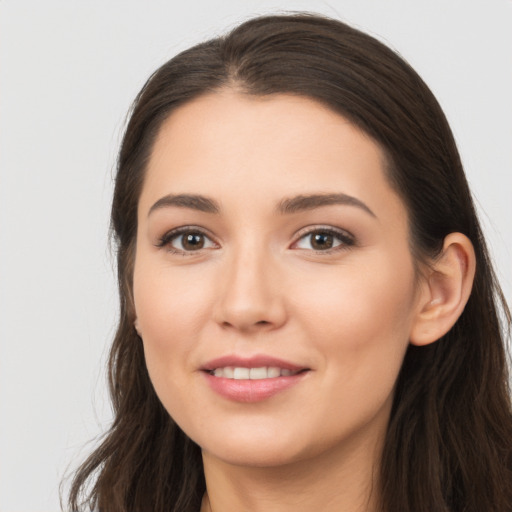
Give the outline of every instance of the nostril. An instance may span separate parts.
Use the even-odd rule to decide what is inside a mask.
[[[244,324],[233,322],[225,321],[220,325],[224,328],[232,328],[245,330],[250,329],[258,328],[262,328],[273,325],[271,321],[261,320],[253,323]]]

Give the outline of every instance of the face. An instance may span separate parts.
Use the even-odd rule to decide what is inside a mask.
[[[148,370],[159,399],[181,428],[211,457],[242,465],[278,465],[346,451],[354,446],[371,445],[383,434],[388,420],[394,387],[417,312],[416,278],[408,241],[407,211],[385,178],[383,155],[378,145],[347,120],[310,99],[284,95],[261,98],[223,91],[198,98],[174,111],[161,128],[151,156],[139,204],[134,283],[136,326],[142,338]]]

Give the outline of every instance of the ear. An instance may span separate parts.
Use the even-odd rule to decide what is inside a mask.
[[[141,337],[139,325],[138,319],[137,317],[134,321],[134,327],[139,337]]]
[[[471,293],[476,266],[475,255],[472,243],[466,236],[460,233],[452,233],[445,238],[442,252],[426,271],[426,275],[420,295],[418,310],[411,332],[410,339],[411,344],[421,346],[435,342],[449,331],[462,313]]]

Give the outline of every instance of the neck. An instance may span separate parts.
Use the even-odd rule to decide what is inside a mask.
[[[314,457],[275,467],[255,467],[235,465],[221,460],[203,451],[203,459],[207,489],[201,512],[238,512],[242,510],[249,512],[308,512],[312,511],[333,512],[370,512],[378,510],[379,469],[378,464],[382,451],[383,441],[374,439],[373,443],[364,442],[338,448]]]

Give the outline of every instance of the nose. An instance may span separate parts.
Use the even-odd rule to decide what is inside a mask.
[[[287,314],[285,304],[285,294],[286,290],[279,275],[279,270],[269,254],[265,254],[263,250],[257,252],[247,250],[242,253],[232,255],[226,262],[220,279],[215,310],[215,319],[218,324],[225,329],[229,328],[247,333],[273,330],[282,326],[287,321]]]

